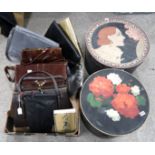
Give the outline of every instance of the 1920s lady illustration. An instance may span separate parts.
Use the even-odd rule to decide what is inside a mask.
[[[137,58],[136,50],[137,44],[139,40],[138,35],[134,29],[133,29],[122,23],[108,23],[106,24],[101,26],[97,28],[92,37],[92,42],[93,48],[94,48],[97,55],[102,59],[110,62],[119,64],[122,63],[127,63]]]

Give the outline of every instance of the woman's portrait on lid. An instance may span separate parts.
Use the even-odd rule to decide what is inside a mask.
[[[123,23],[115,22],[113,23],[109,23],[99,26],[94,32],[92,36],[92,45],[94,49],[95,54],[102,59],[106,61],[118,64],[127,63],[137,59],[138,55],[137,54],[137,46],[140,40],[139,35],[134,29]]]

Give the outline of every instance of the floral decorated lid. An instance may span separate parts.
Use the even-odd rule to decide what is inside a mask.
[[[100,133],[109,135],[113,136],[127,134],[135,130],[141,126],[147,118],[149,111],[149,102],[147,94],[144,88],[140,82],[134,77],[130,74],[122,70],[118,69],[104,69],[94,73],[90,76],[88,78],[85,82],[80,95],[80,102],[81,110],[85,120],[91,127]]]
[[[93,58],[98,62],[103,65],[110,67],[119,68],[132,68],[142,63],[147,54],[149,50],[149,42],[147,37],[145,33],[138,27],[134,24],[130,22],[118,19],[111,19],[107,18],[102,21],[95,24],[91,27],[86,35],[86,44],[88,51]]]

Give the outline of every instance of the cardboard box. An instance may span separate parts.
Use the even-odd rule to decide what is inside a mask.
[[[11,112],[9,111],[8,110],[7,117],[5,128],[5,133],[9,134],[10,135],[18,134],[31,135],[36,133],[32,133],[29,131],[29,127],[25,127],[15,128],[14,125],[13,119],[11,115]],[[80,120],[79,105],[79,101],[77,99],[71,98],[70,101],[71,99],[71,103],[73,107],[72,109],[75,109],[76,113],[76,127],[77,127],[75,131],[70,133],[54,133],[56,132],[46,133],[50,135],[52,135],[50,134],[55,135],[59,135],[74,136],[78,136],[80,133]],[[54,131],[54,127],[55,128],[54,126],[52,130]]]

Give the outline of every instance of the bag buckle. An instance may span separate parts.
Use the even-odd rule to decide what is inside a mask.
[[[36,80],[35,82],[38,86],[38,90],[42,93],[43,93],[42,87],[46,84],[46,80],[42,81],[40,81]]]

